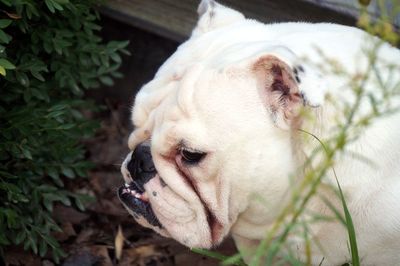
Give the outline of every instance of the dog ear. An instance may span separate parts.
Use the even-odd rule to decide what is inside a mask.
[[[271,55],[266,55],[258,59],[253,66],[253,70],[256,76],[258,87],[274,122],[280,127],[287,130],[291,125],[292,121],[297,117],[298,110],[301,106],[303,100],[294,76],[293,77],[293,72],[288,65],[276,57]]]
[[[199,21],[198,19],[197,25],[192,32],[192,37],[195,37],[218,28],[231,24],[240,20],[244,20],[245,18],[243,14],[235,10],[229,8],[220,4],[213,0],[202,0],[198,7]]]
[[[242,63],[256,77],[257,85],[261,95],[271,115],[271,117],[278,127],[285,129],[298,126],[301,121],[299,114],[302,106],[316,108],[322,105],[324,101],[327,88],[327,84],[319,70],[309,61],[300,59],[292,50],[283,45],[259,43],[249,44],[244,48],[241,48],[242,53],[246,55],[244,59],[237,61],[235,65],[241,67]],[[231,62],[226,63],[231,65]]]

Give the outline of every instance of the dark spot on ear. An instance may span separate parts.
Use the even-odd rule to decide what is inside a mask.
[[[278,91],[282,93],[282,96],[286,96],[289,95],[290,91],[290,88],[281,81],[283,80],[275,79],[272,85],[272,91]]]
[[[298,72],[297,67],[294,67],[293,71],[296,76],[298,75]]]
[[[302,65],[300,65],[297,67],[299,70],[299,71],[304,73],[305,71]]]
[[[281,70],[280,66],[276,65],[273,65],[271,68],[271,70],[274,75],[274,77],[278,77],[276,76],[280,77],[278,76],[282,77],[282,68]]]
[[[283,73],[281,67],[277,65],[273,65],[271,68],[272,73],[274,78],[274,80],[271,86],[272,91],[277,91],[282,93],[282,96],[286,96],[289,95],[290,91],[290,89],[284,82]]]
[[[152,194],[155,198],[157,196],[157,192],[155,191],[153,191]]]
[[[301,83],[301,80],[298,75],[295,75],[295,80],[296,78],[297,83]]]

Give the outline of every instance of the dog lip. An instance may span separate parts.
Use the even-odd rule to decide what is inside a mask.
[[[149,224],[157,227],[162,228],[161,224],[154,213],[149,202],[145,191],[141,192],[140,193],[139,188],[136,183],[132,182],[124,185],[119,188],[117,194],[119,199],[124,206],[124,207],[133,212],[135,219],[135,215],[139,216],[143,216]]]

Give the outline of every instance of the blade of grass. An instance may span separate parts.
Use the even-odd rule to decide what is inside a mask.
[[[354,225],[352,221],[351,215],[348,209],[344,196],[337,177],[336,172],[334,167],[332,165],[332,169],[339,191],[339,195],[342,203],[345,216],[345,224],[348,232],[350,245],[350,249],[352,258],[352,265],[355,266],[360,266],[360,262],[359,257],[356,237]],[[312,136],[320,143],[325,150],[327,150],[326,147],[322,141],[316,136],[310,133],[309,134]],[[339,219],[343,222],[343,218],[341,218],[341,216],[336,210],[335,212],[335,208],[331,208],[332,212],[333,210],[336,216],[337,215]],[[302,130],[303,132],[308,133],[308,132]],[[328,204],[329,207],[334,207],[332,206]]]
[[[222,262],[221,265],[225,266],[230,265],[236,265],[242,263],[245,265],[246,265],[242,260],[242,255],[239,253],[234,255],[230,257],[229,257]]]
[[[347,229],[349,237],[350,247],[352,259],[352,265],[355,266],[360,266],[360,261],[358,251],[357,243],[354,225],[344,197],[342,190],[338,181],[335,174],[335,176],[339,191],[339,193],[343,207],[345,216],[346,224]]]

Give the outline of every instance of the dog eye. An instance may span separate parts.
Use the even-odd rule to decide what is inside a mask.
[[[182,149],[180,152],[181,156],[182,156],[182,160],[184,163],[191,164],[196,164],[200,162],[204,157],[206,154],[207,153],[199,152],[190,151]]]

